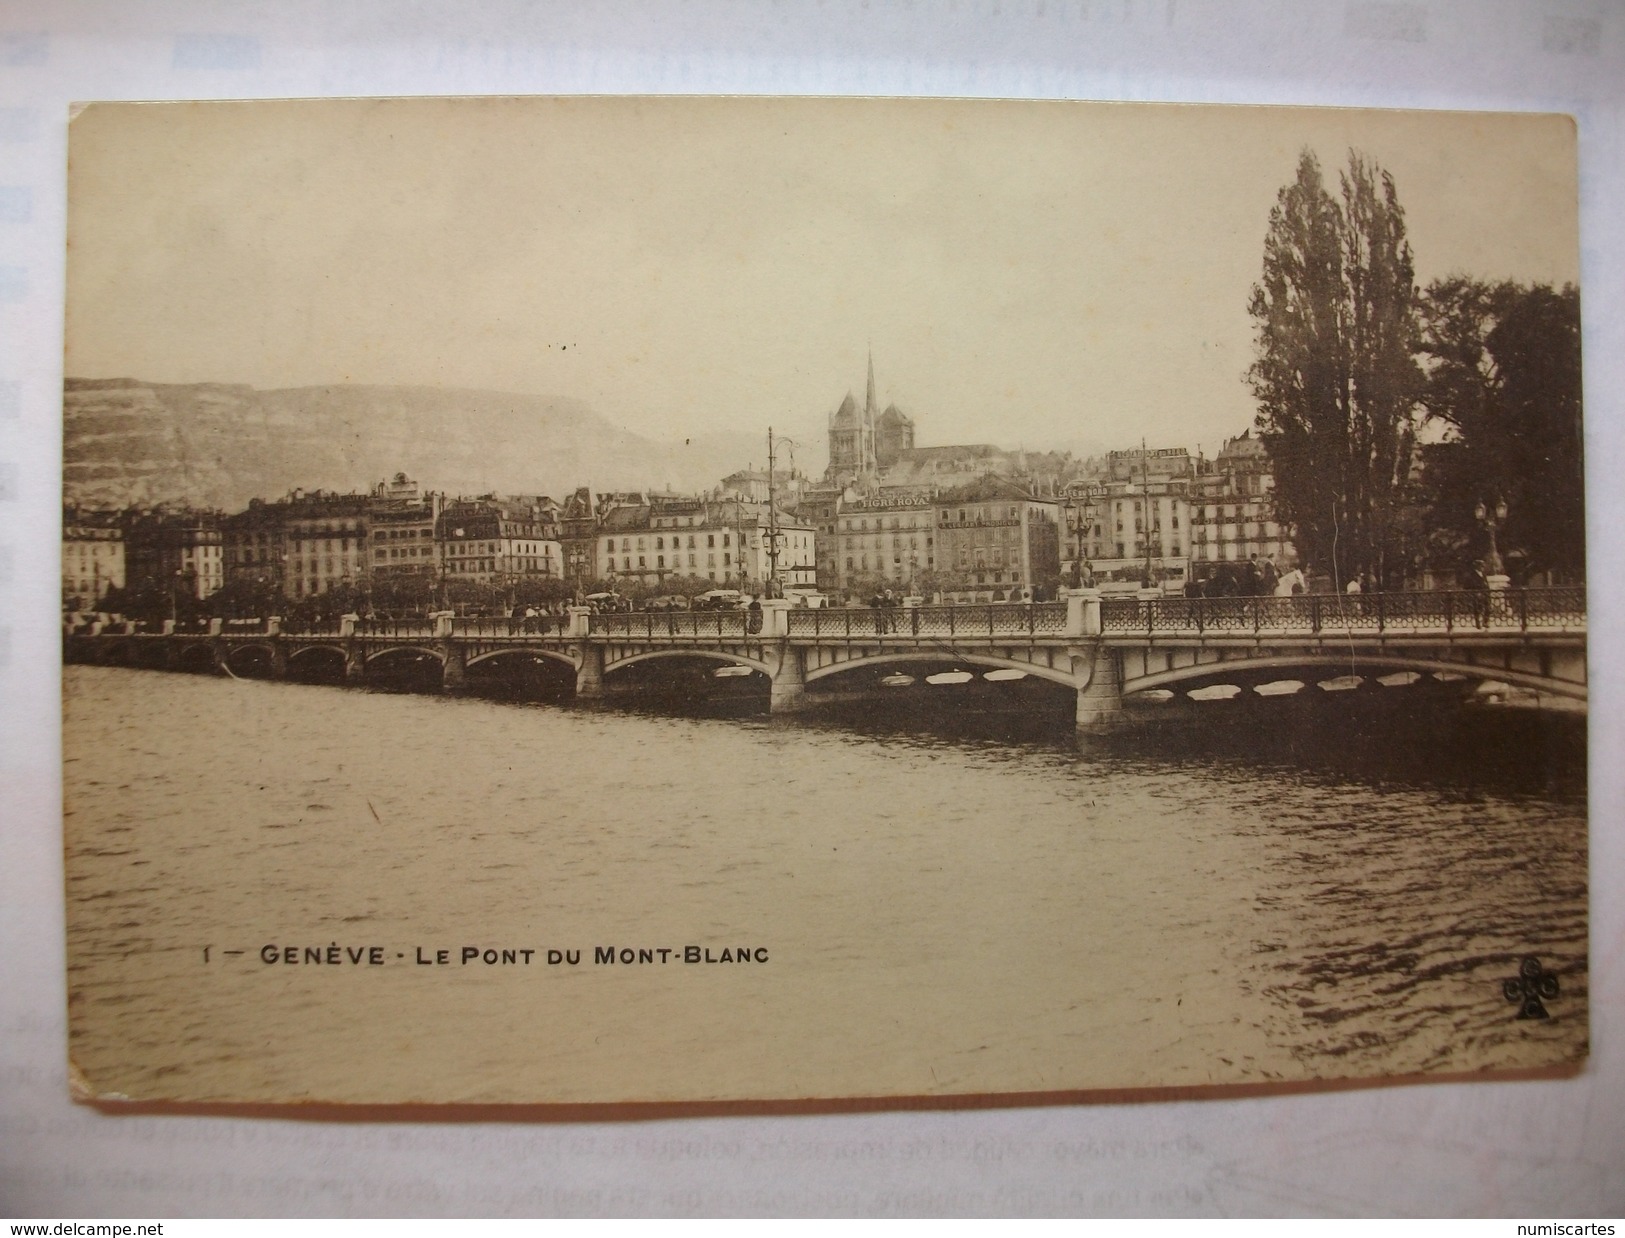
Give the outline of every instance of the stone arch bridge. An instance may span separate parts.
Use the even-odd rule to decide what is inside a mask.
[[[365,621],[351,617],[318,630],[293,631],[278,621],[212,621],[197,630],[97,624],[64,638],[67,659],[183,669],[225,669],[259,658],[275,677],[320,660],[350,681],[365,681],[370,669],[403,657],[438,666],[443,687],[456,690],[476,665],[518,655],[558,669],[582,700],[600,697],[626,667],[678,658],[716,662],[767,678],[774,712],[800,709],[851,673],[950,665],[974,673],[1037,678],[1074,692],[1079,730],[1109,730],[1125,721],[1124,699],[1146,691],[1186,692],[1224,682],[1255,688],[1273,681],[1368,676],[1397,672],[1506,683],[1558,698],[1586,701],[1586,611],[1583,587],[1552,589],[1208,599],[1107,596],[1081,589],[1054,603],[903,607],[899,609],[792,609],[784,602],[766,601],[762,611],[594,614],[583,608],[534,620],[436,618],[418,621]]]

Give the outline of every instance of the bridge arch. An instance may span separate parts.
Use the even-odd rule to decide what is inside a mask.
[[[431,647],[413,644],[399,644],[365,652],[364,660],[368,665],[377,660],[405,653],[414,653],[429,657],[437,661],[444,662],[444,655],[442,651]]]
[[[192,642],[182,646],[178,652],[175,664],[177,669],[201,673],[218,673],[219,669],[215,649],[206,643]]]
[[[1126,679],[1121,687],[1125,695],[1201,680],[1223,680],[1227,675],[1246,674],[1255,671],[1324,668],[1352,673],[1361,670],[1392,671],[1447,672],[1467,678],[1496,681],[1582,701],[1587,700],[1587,684],[1568,681],[1534,672],[1463,661],[1417,657],[1400,654],[1343,652],[1270,655],[1199,663]]]
[[[555,649],[527,646],[513,646],[489,651],[470,658],[466,661],[466,667],[470,668],[497,658],[519,654],[538,656],[562,664],[573,672],[580,670],[580,663],[569,655]]]
[[[113,665],[136,665],[141,663],[139,647],[134,640],[127,637],[115,639],[100,650],[102,663]]]
[[[237,654],[249,650],[261,651],[266,657],[274,656],[274,645],[267,641],[249,641],[247,642],[232,642],[226,645],[223,650],[223,658],[229,663]]]
[[[1073,689],[1078,689],[1087,685],[1072,674],[1041,664],[989,654],[947,650],[934,652],[922,651],[888,651],[859,657],[808,670],[805,677],[808,684],[849,671],[890,664],[917,662],[957,662],[994,669],[1013,669]]]
[[[686,647],[651,651],[625,657],[612,662],[606,657],[604,669],[606,675],[637,663],[678,658],[702,658],[726,664],[746,665],[772,678],[776,668],[764,661],[741,654],[730,653],[725,651]]]
[[[345,656],[345,650],[341,645],[334,643],[314,643],[299,646],[290,650],[287,656],[290,662],[314,654],[327,654],[335,656],[342,660]]]
[[[245,642],[232,642],[222,647],[220,659],[228,674],[242,674],[269,673],[276,655],[274,645],[266,641],[249,641]],[[244,657],[248,653],[253,655],[245,665]]]

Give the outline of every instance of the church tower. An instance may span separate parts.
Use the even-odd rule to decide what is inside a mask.
[[[845,484],[863,478],[872,478],[878,469],[877,404],[875,375],[871,350],[868,363],[866,402],[860,411],[850,390],[829,422],[829,465],[827,477],[830,481]]]

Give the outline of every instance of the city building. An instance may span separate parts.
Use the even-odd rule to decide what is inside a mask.
[[[771,498],[782,507],[795,507],[807,485],[807,479],[795,470],[775,467],[770,481],[767,470],[748,469],[739,471],[722,479],[717,497],[743,499],[755,502],[767,502]]]
[[[550,508],[537,500],[542,496],[503,497],[488,495],[475,498],[459,498],[446,502],[437,520],[437,539],[446,582],[462,581],[507,588],[524,581],[564,580],[563,550],[557,538],[557,523]]]
[[[937,570],[935,545],[937,517],[934,488],[921,486],[899,487],[886,486],[838,502],[834,518],[836,530],[827,587],[842,591],[859,590],[880,586],[911,592],[920,574]]]
[[[963,444],[910,448],[899,453],[885,474],[886,484],[898,486],[929,485],[944,487],[964,485],[986,475],[1010,476],[1016,474],[1019,453],[1008,452],[991,444]]]
[[[286,501],[268,503],[255,497],[243,511],[224,516],[221,520],[222,550],[224,583],[259,586],[285,595],[287,552],[285,523]]]
[[[1038,496],[1009,477],[989,476],[938,494],[935,500],[934,560],[949,592],[990,590],[1008,597],[1032,596],[1034,590],[1048,590],[1060,583],[1060,502]]]
[[[1226,441],[1217,458],[1195,478],[1191,500],[1191,554],[1194,576],[1200,580],[1212,579],[1224,564],[1243,564],[1256,557],[1260,564],[1271,558],[1282,573],[1300,565],[1288,531],[1277,520],[1273,502],[1273,478],[1265,444],[1249,432]]]
[[[115,511],[94,511],[68,507],[63,512],[62,547],[62,595],[65,606],[78,609],[93,609],[110,589],[123,589],[126,582],[125,545],[120,513]]]
[[[285,546],[284,595],[294,599],[319,596],[338,586],[363,587],[370,579],[369,537],[371,498],[366,494],[295,490],[281,503]]]
[[[219,589],[224,583],[224,566],[219,513],[185,508],[162,507],[132,514],[125,527],[125,560],[127,585],[132,588],[153,588],[203,600]]]
[[[815,528],[802,518],[782,510],[771,516],[766,503],[656,494],[640,506],[616,506],[603,516],[599,531],[599,576],[605,580],[631,582],[658,587],[669,577],[699,577],[727,587],[761,587],[771,574],[770,532],[778,536],[777,571],[781,586],[816,586]]]
[[[792,510],[794,518],[814,532],[816,588],[832,592],[840,587],[841,571],[838,556],[837,522],[843,498],[842,490],[824,483],[808,487]]]
[[[1063,487],[1063,577],[1070,582],[1088,571],[1102,588],[1136,589],[1148,584],[1174,590],[1181,589],[1189,578],[1192,539],[1190,495],[1198,469],[1198,461],[1186,448],[1141,448],[1110,451],[1102,466],[1089,470],[1089,475]]]
[[[595,545],[599,522],[590,487],[580,487],[566,497],[559,514],[559,536],[565,581],[575,589],[595,579]]]
[[[397,581],[416,578],[430,585],[438,583],[441,574],[440,545],[435,533],[444,498],[436,493],[422,494],[416,482],[397,472],[394,477],[374,487],[368,509],[370,532],[371,576],[375,582]]]

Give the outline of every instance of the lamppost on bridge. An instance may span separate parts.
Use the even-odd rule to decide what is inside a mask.
[[[1071,588],[1083,587],[1084,535],[1085,527],[1092,527],[1097,512],[1092,500],[1086,499],[1080,504],[1069,494],[1064,505],[1068,534],[1071,541],[1071,570],[1068,577]]]
[[[1508,506],[1504,498],[1498,498],[1492,510],[1481,499],[1475,507],[1474,516],[1488,535],[1489,547],[1486,563],[1485,581],[1489,588],[1499,590],[1507,588],[1510,581],[1504,570],[1504,564],[1499,551],[1497,535],[1508,517]]]

